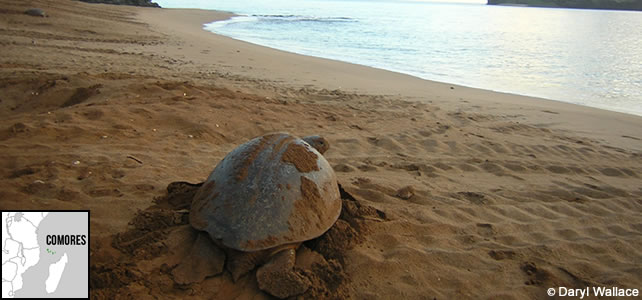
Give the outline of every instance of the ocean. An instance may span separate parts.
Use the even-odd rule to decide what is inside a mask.
[[[361,0],[255,0],[251,1],[225,0],[210,1],[204,0],[160,0],[159,4],[164,7],[175,7],[213,9],[233,12],[240,15],[229,20],[203,25],[206,30],[241,40],[286,51],[349,62],[404,73],[426,79],[497,91],[538,97],[633,114],[642,116],[642,12],[488,6],[481,3],[442,3],[419,1]]]

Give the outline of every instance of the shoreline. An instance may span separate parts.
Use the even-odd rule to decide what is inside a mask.
[[[642,128],[642,117],[632,114],[608,110],[548,99],[481,89],[428,80],[407,74],[334,60],[298,54],[254,44],[213,33],[204,29],[205,24],[230,18],[233,14],[213,10],[164,8],[160,10],[156,9],[138,8],[140,19],[161,31],[169,32],[176,37],[185,36],[198,40],[203,45],[192,44],[185,55],[191,57],[200,64],[223,67],[226,71],[244,76],[249,75],[259,80],[283,83],[299,88],[307,86],[314,86],[322,89],[378,95],[392,95],[406,99],[442,105],[449,109],[463,109],[477,105],[483,108],[476,111],[484,113],[493,113],[493,107],[499,105],[509,105],[501,108],[501,115],[507,110],[512,114],[523,114],[525,110],[531,111],[525,121],[532,124],[584,133],[597,134],[606,141],[617,146],[633,146],[642,148],[642,142],[620,136],[637,137],[638,128]],[[225,53],[214,55],[216,61],[226,61],[225,65],[211,64],[210,56],[201,54],[197,49],[213,49],[214,45],[227,49]],[[613,137],[609,128],[625,128],[618,139]],[[289,66],[278,65],[283,61],[288,62]],[[462,105],[460,98],[471,103]],[[275,58],[266,61],[265,56]],[[180,50],[173,53],[180,56]],[[318,72],[316,76],[311,70]],[[552,111],[556,113],[548,113],[544,111]]]
[[[516,92],[496,90],[483,87],[476,87],[464,84],[455,83],[447,81],[443,81],[425,78],[414,74],[398,70],[396,70],[356,63],[339,59],[311,55],[287,50],[242,40],[221,34],[205,29],[206,25],[222,21],[226,21],[230,18],[238,16],[231,13],[229,18],[203,23],[203,30],[213,34],[226,37],[237,41],[271,49],[295,55],[305,56],[334,61],[347,64],[356,65],[382,71],[396,73],[409,76],[417,79],[440,84],[456,86],[480,90],[511,95],[518,97],[527,97],[529,98],[556,102],[590,108],[640,117],[642,117],[642,112],[634,112],[623,109],[621,110],[587,105],[549,98],[542,96],[529,95]],[[498,4],[495,6],[525,6],[517,4],[513,5],[507,4]],[[180,8],[168,8],[171,9],[182,9]],[[207,11],[209,9],[203,9]]]

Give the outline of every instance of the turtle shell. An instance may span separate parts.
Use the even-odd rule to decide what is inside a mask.
[[[341,210],[341,200],[335,173],[325,158],[315,149],[300,138],[284,133],[274,133],[255,138],[237,147],[222,159],[195,195],[190,212],[190,223],[194,228],[208,232],[212,239],[217,240],[227,247],[243,251],[257,251],[291,243],[300,242],[318,237],[330,228],[339,217]]]

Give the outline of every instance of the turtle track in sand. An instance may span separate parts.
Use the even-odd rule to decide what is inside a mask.
[[[184,281],[172,272],[187,254],[198,233],[189,224],[188,217],[192,199],[202,183],[192,184],[185,182],[175,182],[168,185],[166,195],[155,199],[155,204],[141,211],[130,221],[128,230],[97,240],[92,245],[90,273],[91,298],[135,298],[146,295],[167,298],[181,298],[189,296],[200,298],[222,298],[229,299],[248,296],[262,298],[271,298],[259,289],[253,271],[234,283],[227,271],[215,276],[207,275],[203,281],[190,284],[179,284]],[[301,296],[306,299],[338,299],[351,298],[350,278],[345,271],[347,252],[364,241],[369,231],[368,222],[388,220],[385,213],[362,203],[339,187],[342,201],[342,211],[338,220],[328,231],[318,238],[305,242],[297,251],[296,268],[312,282],[311,288]]]

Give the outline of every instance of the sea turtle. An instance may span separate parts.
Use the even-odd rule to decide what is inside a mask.
[[[294,270],[296,248],[304,241],[316,238],[326,232],[340,216],[342,203],[335,173],[322,154],[329,148],[328,142],[320,136],[312,136],[301,138],[285,133],[274,133],[255,138],[237,147],[221,160],[194,196],[189,216],[191,226],[200,231],[205,231],[214,243],[226,251],[226,267],[235,281],[256,267],[260,266],[256,273],[259,288],[277,297],[284,298],[305,292],[311,283],[307,278]]]
[[[47,16],[44,10],[39,8],[31,8],[24,11],[24,14],[31,15],[29,16],[43,17],[47,17]]]

